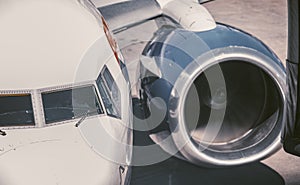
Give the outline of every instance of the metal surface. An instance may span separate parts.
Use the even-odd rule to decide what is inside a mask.
[[[196,164],[228,166],[242,164],[261,159],[275,152],[279,148],[281,128],[284,117],[285,101],[285,74],[283,66],[275,55],[259,41],[247,34],[228,26],[218,25],[216,29],[206,32],[194,33],[173,28],[162,28],[154,39],[145,49],[144,55],[153,59],[142,63],[142,71],[146,71],[142,76],[142,86],[146,94],[145,98],[162,98],[168,106],[166,120],[170,127],[170,131],[176,146],[186,158]],[[216,97],[209,97],[221,90],[226,97],[222,105],[216,103],[207,106],[207,102],[216,101]],[[149,69],[147,62],[156,64],[161,75],[157,80],[151,80],[154,76],[146,77],[153,72],[153,68]],[[198,91],[194,94],[190,94],[193,83]],[[198,80],[202,76],[206,76],[208,82]],[[188,105],[191,103],[199,100],[199,105]],[[223,124],[218,127],[210,128],[210,123],[214,125]],[[219,133],[214,136],[214,131]],[[274,104],[271,102],[279,102]],[[158,109],[162,108],[158,105]]]
[[[155,164],[146,166],[134,167],[132,171],[131,185],[152,185],[156,184],[167,185],[180,185],[184,184],[193,185],[221,185],[225,184],[236,185],[254,185],[252,184],[261,185],[265,185],[269,184],[276,185],[285,185],[285,181],[281,175],[273,169],[264,164],[258,162],[235,167],[219,168],[205,168],[197,166],[177,158],[173,157],[165,161]],[[146,145],[151,143],[146,132],[135,132],[134,141],[135,145]],[[142,116],[143,112],[143,108],[136,103],[135,104],[134,111],[136,116]],[[137,152],[133,152],[136,159],[144,156],[136,156]],[[278,160],[273,162],[280,164]],[[292,185],[299,185],[296,183]]]
[[[97,7],[101,13],[109,23],[111,29],[116,33],[123,31],[127,29],[138,25],[150,20],[154,18],[162,15],[171,17],[182,26],[185,30],[200,31],[206,31],[215,28],[216,25],[213,19],[207,10],[196,1],[194,0],[182,1],[184,0],[140,0],[128,1],[126,0],[109,3],[104,2],[99,2],[99,0],[92,0]]]
[[[256,0],[243,1],[237,0],[218,0],[204,5],[206,6],[214,17],[216,21],[229,24],[249,32],[264,41],[279,57],[284,64],[287,56],[287,22],[288,24],[287,15],[287,1],[277,0],[264,0],[266,1]],[[282,150],[262,162],[267,165],[283,178],[286,185],[299,185],[300,181],[300,161],[298,157],[290,155]],[[261,168],[254,168],[250,173],[252,177],[253,172],[258,170]],[[270,176],[266,176],[265,178],[262,178],[258,181],[262,182]],[[232,184],[237,180],[232,179]],[[269,170],[265,170],[266,174]]]
[[[147,167],[134,167],[132,179],[132,184],[144,185],[149,184],[201,184],[205,185],[214,184],[252,184],[263,185],[267,184],[282,185],[298,185],[300,181],[300,162],[299,158],[288,154],[281,150],[278,153],[260,163],[256,163],[243,166],[242,168],[238,167],[220,170],[216,169],[212,170],[198,167],[175,159]],[[278,0],[264,0],[266,1],[256,0],[243,1],[237,0],[220,0],[204,4],[209,9],[216,21],[229,24],[247,31],[264,41],[267,45],[271,47],[283,62],[286,60],[287,26],[287,14],[286,1]],[[129,61],[136,59],[137,53],[141,53],[142,49],[152,36],[150,32],[157,25],[148,23],[145,29],[140,25],[138,30],[129,29],[127,34],[121,32],[117,35],[119,43],[124,43],[129,39],[131,43],[124,45],[123,52]],[[135,137],[136,142],[140,143],[150,139],[146,137]],[[132,67],[129,75],[136,74],[136,68]],[[135,136],[144,135],[137,132]],[[102,2],[110,2],[110,0],[102,0]]]
[[[163,15],[171,17],[173,19],[181,25],[184,29],[192,31],[205,31],[210,30],[216,27],[215,21],[214,21],[212,17],[209,13],[204,7],[199,5],[197,1],[193,0],[183,0],[185,1],[179,0],[155,0],[159,3],[163,13]]]
[[[171,160],[167,162],[145,167],[138,167],[133,169],[132,184],[144,185],[153,184],[168,184],[213,185],[217,184],[246,185],[254,185],[252,184],[263,185],[269,184],[276,185],[299,185],[300,181],[300,161],[298,157],[290,155],[281,150],[279,152],[260,163],[249,164],[242,167],[237,167],[226,169],[206,169],[194,166],[183,162]],[[287,26],[287,14],[286,1],[278,0],[265,0],[267,1],[255,0],[244,1],[236,0],[220,0],[205,4],[216,20],[225,23],[231,24],[255,35],[264,41],[267,45],[271,47],[283,62],[286,60]],[[135,139],[140,141],[140,138]]]
[[[113,29],[115,33],[116,32],[120,30],[126,29],[129,27],[136,25],[137,23],[144,22],[154,17],[161,15],[162,12],[157,2],[153,0],[140,0],[136,1],[125,1],[119,2],[115,4],[104,6],[98,8],[105,19],[109,22],[109,26],[112,31]],[[103,4],[98,4],[97,1],[94,1],[96,5],[102,6],[101,5]]]

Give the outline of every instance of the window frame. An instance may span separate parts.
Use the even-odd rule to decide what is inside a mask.
[[[90,115],[85,119],[91,119],[97,117],[101,117],[108,116],[103,100],[99,91],[98,86],[96,80],[91,80],[91,81],[69,84],[65,85],[48,87],[44,88],[27,90],[0,90],[0,95],[4,95],[11,94],[18,95],[27,94],[31,96],[31,100],[34,120],[34,125],[20,126],[10,126],[0,127],[0,131],[1,130],[26,129],[50,127],[52,126],[66,124],[80,119],[80,117],[74,119],[62,121],[46,124],[46,120],[45,116],[44,107],[42,99],[42,93],[49,92],[53,92],[57,91],[83,87],[89,86],[93,86],[95,89],[95,94],[98,99],[100,104],[99,105],[101,108],[103,113],[94,115]]]
[[[117,115],[108,113],[107,108],[104,102],[103,102],[103,106],[105,111],[108,117],[109,116],[118,119],[122,120],[122,95],[120,89],[117,84],[116,81],[112,75],[110,71],[106,65],[104,65],[95,82],[98,92],[101,97],[102,101],[103,101],[104,101],[100,90],[99,87],[100,78],[104,83],[104,88],[103,86],[104,90],[105,91],[109,93],[105,93],[109,95],[108,99],[110,100],[110,105],[111,103],[114,107],[116,114]],[[120,96],[120,104],[119,111],[117,107],[118,107],[113,99],[113,95],[112,92],[113,88],[113,84],[115,84],[116,89],[117,87],[119,98]],[[107,69],[109,76],[113,81],[113,82],[110,86],[107,82],[107,81],[104,76],[105,76],[104,74]]]
[[[6,130],[19,129],[32,128],[36,128],[38,125],[38,120],[36,112],[39,102],[38,104],[36,98],[35,100],[35,95],[33,90],[1,90],[0,93],[1,96],[10,95],[16,95],[16,96],[20,95],[20,96],[25,94],[30,96],[31,103],[32,107],[33,121],[34,121],[32,125],[20,125],[4,126],[0,126],[0,130]]]
[[[76,120],[78,120],[82,118],[80,117],[76,118],[67,120],[59,121],[51,123],[46,123],[46,118],[45,114],[44,105],[42,98],[42,94],[45,93],[61,91],[66,90],[70,90],[76,88],[80,88],[84,87],[93,86],[95,89],[95,94],[98,99],[100,104],[99,105],[102,110],[102,112],[101,114],[89,115],[85,118],[88,119],[97,117],[101,117],[106,115],[105,109],[103,105],[102,99],[98,91],[98,88],[94,81],[89,81],[89,82],[73,84],[61,86],[59,86],[48,88],[40,89],[38,95],[39,93],[40,99],[40,106],[42,110],[42,118],[43,122],[42,127],[49,127],[51,126],[64,124],[68,123],[73,122]]]

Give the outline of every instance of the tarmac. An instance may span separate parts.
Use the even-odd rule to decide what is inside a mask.
[[[163,162],[149,166],[139,167],[133,167],[131,185],[151,185],[155,184],[164,185],[244,185],[252,184],[259,185],[300,185],[300,158],[288,154],[281,150],[277,153],[263,161],[236,167],[215,169],[202,168],[180,160],[176,158],[171,158]],[[284,64],[287,53],[287,4],[286,0],[249,0],[245,1],[237,0],[218,0],[203,4],[211,13],[217,22],[228,24],[241,29],[253,35],[261,40],[273,50]],[[136,133],[135,141],[143,140],[144,134]]]

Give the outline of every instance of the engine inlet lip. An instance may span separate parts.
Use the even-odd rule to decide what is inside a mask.
[[[227,47],[225,48],[220,48],[212,50],[211,51],[200,56],[184,69],[177,81],[175,82],[170,99],[170,122],[171,120],[170,128],[173,132],[172,133],[173,138],[177,146],[181,152],[187,159],[197,163],[206,163],[211,165],[224,166],[229,166],[247,163],[259,160],[277,151],[281,146],[280,142],[282,125],[276,123],[282,123],[285,117],[286,101],[285,95],[287,90],[285,80],[285,69],[276,61],[258,51],[244,47]],[[269,134],[268,138],[272,137],[267,146],[266,146],[260,151],[252,155],[239,157],[230,158],[225,160],[210,156],[205,154],[205,152],[201,151],[190,138],[189,132],[184,123],[184,108],[185,98],[192,84],[197,77],[206,70],[214,65],[228,61],[233,61],[236,60],[250,63],[260,68],[274,81],[279,93],[281,101],[280,103],[280,111],[278,121],[273,125],[278,126]],[[175,99],[177,103],[172,103]]]

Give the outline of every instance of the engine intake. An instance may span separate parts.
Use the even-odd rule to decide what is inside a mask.
[[[208,32],[193,33],[177,29],[162,29],[144,51],[144,55],[152,60],[142,61],[142,87],[144,91],[144,98],[149,99],[156,97],[162,98],[168,107],[166,111],[167,116],[162,124],[168,124],[168,129],[176,146],[185,159],[198,165],[211,166],[229,166],[247,163],[262,159],[277,151],[280,147],[280,139],[285,107],[285,73],[284,68],[276,56],[263,44],[253,37],[237,29],[224,25],[218,25],[216,29]],[[154,132],[163,131],[165,127],[158,127]],[[155,105],[159,109],[161,105]],[[154,62],[156,67],[152,66]]]
[[[270,131],[274,125],[267,123],[277,121],[280,108],[280,103],[277,101],[280,100],[280,93],[268,74],[258,67],[241,61],[229,61],[219,64],[223,74],[226,85],[225,87],[218,87],[213,94],[210,90],[209,83],[205,74],[205,72],[213,70],[212,67],[206,70],[203,74],[199,75],[193,83],[187,94],[184,106],[185,111],[184,115],[186,124],[193,139],[198,142],[210,142],[205,140],[204,135],[205,129],[208,125],[209,119],[212,111],[224,111],[225,113],[221,128],[211,145],[215,146],[215,150],[232,150],[244,147],[243,145],[252,145],[265,137]],[[198,96],[200,108],[199,112],[195,112],[193,107],[189,107],[194,104],[195,96]],[[255,137],[250,137],[248,136],[258,128],[261,129],[260,133],[256,133]],[[195,121],[190,118],[198,117],[196,128],[193,128],[194,125],[188,126]],[[251,144],[246,142],[247,138],[249,140],[253,140]],[[260,127],[266,127],[266,129],[262,129]]]

